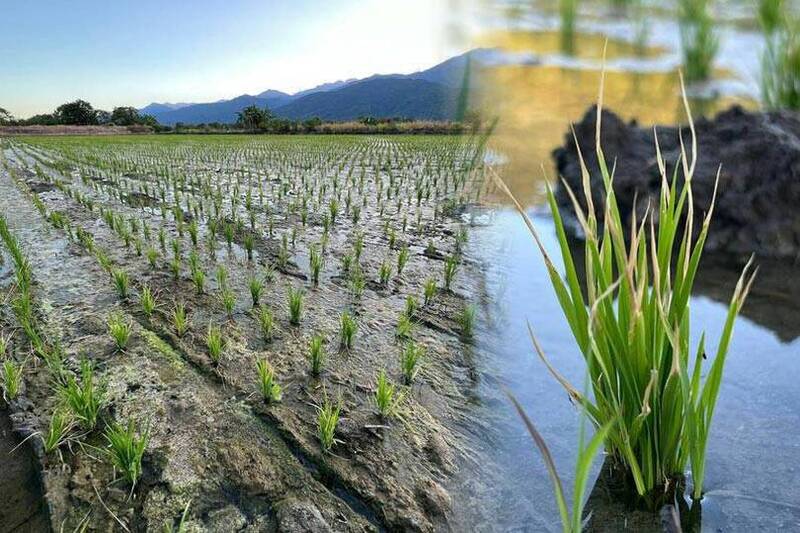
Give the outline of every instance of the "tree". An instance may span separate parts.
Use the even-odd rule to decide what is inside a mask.
[[[237,113],[238,116],[236,124],[247,130],[266,129],[273,116],[269,109],[266,107],[262,109],[257,107],[256,105],[252,105],[246,107]]]
[[[119,126],[129,126],[142,123],[142,118],[139,114],[138,110],[132,107],[125,106],[123,107],[115,107],[111,114],[111,122]]]
[[[4,108],[0,107],[0,125],[6,125],[11,124],[15,121],[13,116]]]
[[[322,124],[322,120],[317,116],[304,120],[303,125],[304,129],[308,132],[312,132]]]
[[[56,125],[60,123],[59,119],[56,115],[52,114],[39,114],[31,117],[21,122],[25,125]]]
[[[99,124],[104,125],[111,123],[111,115],[108,111],[102,110],[96,110],[96,114],[97,120]]]
[[[63,104],[56,109],[55,115],[61,124],[72,125],[96,125],[98,122],[96,112],[90,103],[80,99],[73,102]]]

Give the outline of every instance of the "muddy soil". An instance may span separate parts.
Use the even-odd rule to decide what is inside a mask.
[[[42,328],[64,348],[66,367],[75,372],[82,356],[94,363],[105,391],[104,422],[133,420],[151,432],[142,478],[132,492],[104,459],[102,432],[94,431],[61,448],[59,456],[38,454],[51,522],[70,530],[87,521],[91,530],[151,530],[176,521],[189,503],[191,526],[208,531],[367,531],[371,530],[448,531],[467,523],[492,523],[485,510],[452,504],[486,488],[453,487],[454,473],[468,468],[484,486],[502,486],[502,474],[492,463],[491,450],[483,449],[490,424],[476,421],[473,390],[483,371],[482,356],[462,334],[457,318],[469,302],[481,299],[480,265],[464,257],[450,290],[441,287],[444,258],[457,253],[456,236],[465,225],[460,219],[436,214],[438,198],[415,207],[409,193],[396,204],[408,219],[404,229],[399,214],[387,217],[395,229],[392,247],[377,203],[363,202],[360,222],[349,219],[345,207],[327,234],[327,254],[318,287],[310,283],[308,247],[323,242],[322,217],[310,214],[304,227],[292,200],[277,201],[286,181],[275,176],[318,171],[320,180],[330,180],[331,168],[313,167],[303,154],[266,172],[272,200],[258,214],[251,261],[244,252],[246,229],[228,246],[221,234],[211,235],[206,224],[200,224],[196,249],[184,226],[189,219],[209,217],[211,206],[200,201],[188,208],[188,198],[199,199],[208,179],[223,193],[239,197],[239,219],[244,219],[246,155],[238,152],[214,162],[190,156],[180,163],[197,175],[160,197],[152,166],[127,154],[130,172],[90,167],[90,158],[68,151],[69,157],[42,148],[17,145],[5,151],[9,169],[0,172],[0,189],[6,215],[32,262]],[[375,376],[383,368],[394,382],[402,383],[398,357],[405,343],[394,332],[408,295],[416,295],[420,303],[411,336],[427,349],[422,368],[411,386],[401,388],[404,399],[397,417],[386,421],[377,415],[373,399]],[[25,409],[17,408],[30,431],[43,431],[57,403],[48,369],[34,358],[25,370]],[[317,407],[327,399],[341,402],[342,416],[331,452],[322,451],[316,435]],[[341,263],[352,247],[356,228],[363,233],[364,247],[360,263],[367,283],[360,299],[350,294]],[[130,274],[133,296],[120,300],[108,275],[77,235],[79,228],[114,265]],[[271,341],[263,339],[254,316],[247,283],[255,276],[266,280],[259,304],[273,311],[277,329]],[[266,404],[257,393],[254,362],[267,356],[283,389],[282,402]],[[127,222],[137,220],[136,241],[159,252],[154,269],[135,246],[126,245],[100,214],[100,207]],[[134,325],[132,339],[125,351],[115,350],[105,322],[113,311]],[[327,359],[321,376],[308,375],[308,342],[314,334],[324,335]],[[385,140],[376,147],[406,158],[410,175],[420,175],[436,164]],[[338,335],[339,314],[347,308],[360,325],[353,349],[341,350]],[[220,363],[211,361],[204,341],[209,323],[222,325],[226,343]],[[289,324],[286,300],[289,286],[306,291],[301,325]],[[220,304],[220,287],[213,273],[220,264],[228,270],[226,286],[236,294],[236,305],[230,318]],[[174,302],[184,302],[190,317],[189,332],[178,337],[170,320]],[[156,293],[161,307],[149,318],[143,313],[137,294],[145,284]],[[207,279],[201,293],[191,281],[186,258],[192,248]],[[13,333],[16,358],[24,359],[26,346],[8,313],[3,328]],[[171,238],[180,242],[183,262],[177,279],[170,270]],[[338,155],[345,169],[371,148],[362,143]],[[403,167],[365,166],[368,186],[374,194],[375,173],[403,173]],[[423,284],[429,276],[441,280],[433,303],[422,305]],[[407,244],[410,258],[401,275],[396,273],[396,255]],[[394,273],[386,285],[378,280],[379,266],[388,259]],[[273,268],[282,251],[282,235],[290,243],[290,259]],[[167,247],[158,245],[158,227],[168,232]],[[183,228],[170,206],[182,204]],[[49,222],[33,207],[41,201]],[[395,197],[383,208],[395,211]]]
[[[700,229],[701,219],[711,206],[716,176],[719,169],[719,185],[714,214],[706,246],[707,252],[721,252],[741,257],[755,253],[759,257],[795,261],[800,257],[800,214],[796,207],[800,201],[800,114],[786,111],[766,113],[747,112],[737,106],[710,119],[697,119],[698,158],[693,180],[693,190],[697,220],[694,227]],[[635,122],[626,123],[611,111],[603,110],[601,139],[606,161],[615,164],[614,186],[624,223],[629,224],[635,209],[640,221],[648,207],[657,207],[661,187],[652,126],[641,127]],[[605,195],[595,152],[596,107],[592,107],[575,126],[575,135],[591,174],[591,190],[596,209],[602,209]],[[566,133],[563,146],[554,152],[558,172],[575,192],[584,210],[587,206],[582,194],[580,167],[573,133]],[[671,177],[680,155],[680,134],[690,150],[691,133],[687,127],[657,126],[658,139],[667,169],[667,175]],[[556,192],[562,207],[571,211],[572,204],[562,183]],[[684,177],[678,172],[679,186]]]

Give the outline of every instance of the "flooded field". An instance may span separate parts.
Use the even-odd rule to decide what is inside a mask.
[[[334,137],[236,137],[39,138],[5,142],[1,187],[7,225],[29,260],[33,281],[31,330],[13,314],[4,318],[4,338],[25,379],[18,397],[11,399],[11,417],[38,458],[51,522],[70,530],[86,523],[146,531],[177,520],[188,504],[191,523],[213,530],[282,528],[311,523],[337,530],[403,529],[423,531],[448,527],[451,506],[462,488],[453,484],[451,473],[466,468],[498,483],[489,451],[477,446],[472,401],[479,368],[486,364],[472,343],[482,331],[475,317],[477,303],[486,300],[482,265],[464,253],[472,232],[459,216],[481,190],[468,179],[476,148],[471,141],[455,137]],[[127,428],[129,435],[147,438],[140,469],[127,479],[107,459],[107,428]],[[97,402],[90,418],[77,404],[61,402],[76,383],[94,390]],[[4,255],[6,299],[15,297],[10,257]],[[69,421],[47,450],[45,438],[63,414]],[[22,357],[31,344],[38,356]]]

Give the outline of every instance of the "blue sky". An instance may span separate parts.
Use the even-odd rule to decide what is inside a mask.
[[[448,0],[293,0],[288,2],[247,0],[99,0],[51,1],[23,0],[10,2],[4,7],[0,35],[0,105],[19,118],[51,111],[61,103],[83,97],[96,107],[109,110],[116,105],[131,105],[140,107],[152,101],[212,101],[272,89],[294,92],[324,82],[379,73],[415,71],[432,65],[461,50],[448,41]]]

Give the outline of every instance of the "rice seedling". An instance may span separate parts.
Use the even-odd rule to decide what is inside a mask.
[[[319,280],[320,272],[323,266],[324,261],[323,257],[316,247],[312,246],[309,251],[309,263],[311,274],[311,278],[315,287],[319,284]]]
[[[249,233],[244,236],[243,243],[245,248],[248,262],[253,260],[254,240],[254,236]]]
[[[83,358],[80,363],[80,382],[71,374],[66,377],[66,383],[62,385],[59,392],[64,403],[75,418],[85,430],[90,431],[95,428],[99,412],[103,404],[103,395],[101,389],[95,384],[93,367],[87,358]]]
[[[121,315],[114,313],[108,317],[108,328],[109,334],[114,341],[116,346],[119,351],[124,351],[129,341],[132,329],[131,323],[124,320]]]
[[[533,344],[546,366],[598,429],[610,426],[604,443],[611,460],[621,466],[633,480],[637,495],[651,508],[657,507],[675,478],[681,477],[687,464],[691,465],[694,499],[702,497],[706,449],[734,324],[754,280],[748,263],[735,287],[715,355],[706,369],[705,336],[701,337],[691,362],[689,300],[713,213],[713,200],[696,233],[692,181],[697,158],[697,141],[685,90],[683,100],[691,134],[691,151],[681,148],[679,163],[670,182],[656,137],[655,154],[661,177],[661,192],[656,214],[643,221],[632,221],[630,238],[625,239],[622,220],[600,143],[601,120],[597,118],[596,153],[606,194],[602,212],[602,231],[589,190],[590,171],[581,164],[587,210],[583,211],[572,190],[568,190],[585,237],[586,291],[582,289],[553,191],[547,192],[566,274],[563,278],[543,245],[536,228],[500,178],[496,182],[514,202],[542,254],[555,291],[580,352],[586,360],[592,395],[580,393],[550,365],[531,330]],[[602,110],[602,82],[597,108]]]
[[[173,519],[169,519],[164,522],[162,529],[162,533],[187,533],[186,523],[191,503],[190,499],[186,504],[179,520],[176,526]]]
[[[476,313],[475,305],[469,304],[462,309],[458,316],[458,324],[459,322],[461,336],[463,340],[471,340],[474,333],[474,325]]]
[[[217,364],[220,362],[224,348],[224,339],[220,327],[215,325],[209,324],[207,331],[205,340],[208,354],[213,363]]]
[[[341,271],[344,273],[349,273],[350,270],[353,263],[353,255],[349,253],[343,256],[342,258]]]
[[[229,320],[233,320],[233,313],[235,308],[236,298],[234,291],[226,287],[221,290],[220,299],[225,310]]]
[[[353,256],[356,262],[359,262],[362,254],[364,244],[364,240],[363,233],[357,231],[353,246]]]
[[[189,326],[189,322],[184,303],[176,303],[172,313],[172,322],[175,332],[178,337],[182,337],[188,330]]]
[[[178,257],[174,257],[170,263],[170,269],[172,273],[174,278],[177,279],[180,277],[181,266],[181,262]]]
[[[468,232],[466,227],[460,227],[457,232],[455,236],[455,249],[460,253],[468,241]]]
[[[63,443],[67,441],[69,433],[75,425],[74,419],[68,411],[57,407],[53,412],[47,429],[42,438],[44,450],[47,455],[57,450]]]
[[[249,280],[248,285],[252,301],[253,307],[257,307],[259,304],[260,298],[263,291],[264,285],[263,281],[257,277],[251,277]]]
[[[388,260],[384,260],[381,264],[379,268],[379,278],[380,284],[384,286],[388,285],[391,275],[392,270]]]
[[[261,333],[261,335],[265,342],[270,342],[273,338],[275,325],[273,315],[271,311],[265,307],[259,307],[256,313],[256,317]]]
[[[398,319],[395,332],[396,338],[401,339],[410,338],[413,330],[413,323],[410,317],[406,313],[401,313]]]
[[[142,459],[148,445],[150,436],[148,429],[138,435],[133,420],[129,420],[127,426],[123,426],[117,423],[112,423],[105,429],[104,436],[108,443],[108,456],[114,468],[122,473],[123,477],[131,486],[132,491],[142,473]]]
[[[115,289],[120,299],[125,300],[129,297],[129,277],[126,271],[121,269],[116,269],[112,271],[112,277]]]
[[[405,308],[404,315],[410,318],[414,316],[419,307],[417,299],[412,295],[407,295],[405,302]]]
[[[151,318],[158,306],[157,300],[154,294],[148,285],[143,285],[140,295],[140,301],[142,309],[148,319]]]
[[[258,384],[259,390],[266,403],[277,402],[281,400],[282,394],[280,385],[275,380],[275,373],[273,368],[269,363],[266,358],[261,358],[256,361],[256,367],[258,378]]]
[[[7,357],[2,364],[2,372],[0,375],[0,385],[2,385],[4,399],[8,402],[14,399],[19,395],[22,384],[22,377],[23,373],[22,366],[11,359]]]
[[[578,0],[559,0],[558,4],[560,20],[560,43],[562,52],[569,54],[574,53],[575,45],[575,21],[577,13],[577,6]]]
[[[193,270],[192,271],[192,281],[195,287],[197,294],[203,294],[205,290],[205,274],[203,270],[198,268]]]
[[[408,340],[401,351],[400,366],[404,380],[407,385],[411,384],[419,371],[420,364],[425,352],[425,348],[412,340]]]
[[[355,299],[360,299],[367,284],[360,267],[357,265],[351,269],[348,285],[349,283],[349,289],[351,296]]]
[[[381,370],[377,378],[376,387],[374,395],[374,402],[377,408],[380,417],[385,419],[393,417],[397,414],[398,408],[403,399],[402,395],[398,394],[396,390],[396,386],[387,378],[384,370]]]
[[[714,59],[719,47],[718,38],[714,31],[714,23],[711,13],[711,0],[678,0],[680,35],[684,69],[687,80],[691,82],[705,80],[711,76]]]
[[[430,278],[425,281],[423,292],[424,290],[424,305],[429,305],[438,292],[437,284],[435,279]]]
[[[299,325],[301,320],[303,307],[304,293],[303,289],[297,288],[289,287],[288,292],[288,300],[290,323],[295,326]]]
[[[320,373],[324,364],[326,356],[323,342],[325,341],[321,335],[314,335],[309,343],[308,356],[310,367],[310,371],[313,376],[318,376]]]
[[[448,257],[445,261],[444,266],[444,288],[446,291],[450,291],[452,282],[458,269],[459,264],[457,256],[453,255]]]
[[[155,248],[149,247],[145,254],[151,269],[155,269],[157,265],[157,260],[159,256],[158,252]]]
[[[582,415],[580,427],[577,458],[576,462],[572,495],[572,509],[568,507],[567,501],[562,481],[559,475],[551,453],[544,439],[517,400],[513,395],[505,391],[525,425],[544,461],[553,485],[553,490],[564,533],[580,533],[584,531],[588,517],[584,517],[585,495],[588,483],[591,467],[597,454],[600,450],[613,424],[613,421],[598,429],[588,443],[584,445],[585,441],[584,420]],[[675,531],[681,531],[679,526]]]
[[[761,89],[763,103],[770,109],[800,109],[800,38],[797,33],[800,22],[796,16],[790,16],[784,6],[784,2],[780,0],[761,0],[759,8],[759,20],[765,35],[766,44],[761,63]]]
[[[352,348],[355,335],[357,331],[357,323],[350,313],[346,312],[341,313],[340,322],[340,345],[342,349],[350,350]]]
[[[318,437],[324,451],[328,453],[336,442],[335,435],[339,419],[341,407],[341,403],[333,404],[326,397],[322,406],[317,407],[318,412],[317,427]]]
[[[227,286],[228,274],[227,270],[224,265],[220,264],[215,271],[215,276],[217,283],[220,288],[223,288]]]
[[[400,250],[398,254],[397,261],[397,272],[398,276],[401,275],[409,259],[409,251],[408,246],[403,246]]]

